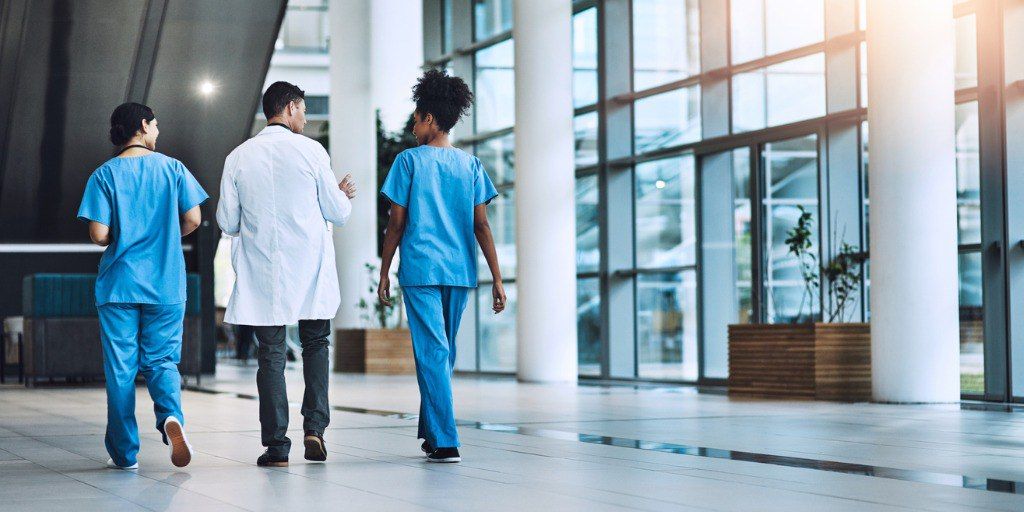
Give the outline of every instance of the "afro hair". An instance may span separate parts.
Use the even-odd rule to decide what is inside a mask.
[[[413,99],[416,105],[416,111],[422,116],[428,114],[432,115],[441,131],[449,132],[463,115],[467,113],[473,103],[473,94],[467,85],[461,78],[450,76],[445,72],[439,69],[432,69],[425,72],[413,88]]]

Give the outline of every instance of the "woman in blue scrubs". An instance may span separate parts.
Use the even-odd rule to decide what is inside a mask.
[[[399,153],[380,192],[392,203],[383,249],[378,295],[381,303],[391,305],[389,275],[396,249],[402,249],[398,276],[408,314],[421,399],[418,437],[424,440],[422,448],[430,462],[460,462],[459,442],[453,409],[451,379],[455,358],[455,342],[461,318],[472,289],[477,286],[476,263],[476,244],[482,250],[493,278],[491,307],[496,315],[504,310],[506,298],[492,235],[486,216],[486,205],[498,194],[479,159],[451,146],[448,133],[472,105],[473,95],[464,81],[438,70],[426,71],[412,91],[416,105],[413,130],[420,146]]]
[[[118,153],[94,171],[87,183],[77,218],[89,223],[89,235],[93,242],[106,248],[100,262],[95,291],[104,357],[108,413],[105,444],[110,457],[108,467],[123,469],[138,469],[139,440],[135,412],[135,380],[138,373],[143,374],[153,401],[157,428],[170,448],[172,464],[181,468],[191,461],[192,450],[185,436],[180,400],[181,378],[177,367],[180,357],[186,295],[185,266],[180,239],[199,227],[201,217],[199,205],[209,197],[181,162],[154,151],[159,132],[152,108],[136,103],[125,103],[115,109],[110,120],[110,138]]]

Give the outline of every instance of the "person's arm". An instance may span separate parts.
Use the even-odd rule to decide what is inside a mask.
[[[493,279],[492,292],[492,309],[495,314],[502,312],[505,308],[506,298],[500,268],[492,234],[487,216],[487,206],[485,202],[474,207],[474,231],[479,245],[483,253]]]
[[[350,174],[345,176],[341,183],[337,182],[335,175],[331,168],[329,156],[325,150],[320,145],[316,162],[315,177],[317,193],[317,198],[322,215],[325,220],[339,227],[346,223],[352,211],[352,204],[350,199],[355,197],[355,185]]]
[[[92,242],[99,246],[104,247],[108,246],[112,242],[112,238],[110,234],[110,229],[107,225],[94,221],[89,221],[89,235]]]
[[[201,210],[199,206],[195,206],[182,215],[180,221],[181,233],[181,237],[184,237],[190,234],[198,228],[201,222]]]
[[[90,240],[101,247],[108,247],[113,241],[110,227],[115,218],[109,191],[105,185],[102,177],[97,171],[88,180],[77,216],[79,220],[87,223]]]
[[[177,162],[180,168],[180,173],[178,183],[178,204],[180,236],[184,237],[196,230],[201,222],[201,212],[199,206],[208,199],[208,195],[188,169],[181,162]]]
[[[223,232],[230,236],[238,236],[240,229],[240,215],[241,211],[237,188],[234,178],[234,167],[238,157],[232,153],[228,158],[225,164],[220,187],[220,194],[215,215],[218,225]]]
[[[392,302],[390,294],[390,269],[396,252],[405,230],[407,218],[407,208],[391,202],[390,213],[383,244],[381,268],[377,293],[380,303],[387,306],[391,306]]]

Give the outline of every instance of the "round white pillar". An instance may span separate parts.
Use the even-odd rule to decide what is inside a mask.
[[[415,107],[411,99],[411,90],[422,70],[424,60],[423,45],[423,0],[373,0],[371,8],[370,22],[371,30],[371,82],[375,107],[380,110],[381,118],[385,128],[390,131],[402,130]]]
[[[517,373],[521,381],[575,383],[578,375],[577,347],[575,185],[572,79],[572,0],[516,0],[514,7],[515,81],[515,126],[517,297]]]
[[[330,50],[330,93],[329,97],[330,147],[332,166],[339,179],[351,173],[359,188],[359,194],[353,202],[353,210],[346,225],[335,230],[334,237],[341,296],[341,305],[335,320],[335,328],[353,328],[363,326],[357,304],[361,298],[367,297],[368,275],[364,267],[365,262],[378,264],[376,203],[377,185],[375,116],[372,98],[371,77],[371,48],[370,0],[329,0]]]
[[[954,59],[955,49],[952,0],[869,0],[867,26],[870,151],[870,267],[871,289],[872,385],[875,400],[887,402],[950,402],[959,400],[959,355],[957,230],[955,155]]]

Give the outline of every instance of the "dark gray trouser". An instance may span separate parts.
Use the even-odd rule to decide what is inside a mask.
[[[258,343],[258,364],[257,381],[262,445],[267,447],[273,456],[288,457],[291,442],[287,435],[289,416],[287,393],[284,372],[286,360],[285,326],[256,326],[255,333]],[[329,366],[328,348],[329,320],[299,320],[299,333],[302,349],[305,389],[301,410],[304,430],[323,433],[329,422],[328,392]]]

